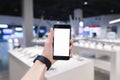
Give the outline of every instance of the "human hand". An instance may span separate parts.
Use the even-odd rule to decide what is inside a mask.
[[[52,64],[55,63],[56,60],[53,59],[53,43],[52,45],[53,42],[54,32],[52,28],[51,27],[50,31],[47,41],[45,43],[44,49],[42,53],[43,56],[50,60]],[[71,50],[72,52],[73,44],[73,39],[71,39],[70,42],[71,43],[70,48],[70,57],[72,57]]]

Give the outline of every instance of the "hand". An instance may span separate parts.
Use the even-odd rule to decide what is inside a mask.
[[[42,53],[43,56],[50,60],[52,64],[55,63],[56,60],[53,59],[53,44],[52,46],[53,40],[54,32],[52,28],[51,27],[50,31],[47,41],[45,43],[44,49]],[[73,44],[73,39],[71,39],[70,42],[71,43],[70,50],[70,57],[72,57],[71,50],[72,52]]]

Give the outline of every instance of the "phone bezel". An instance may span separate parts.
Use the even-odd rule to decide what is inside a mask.
[[[54,55],[54,38],[53,38],[53,58],[54,60],[69,60],[70,57],[70,49],[69,49],[69,56],[56,56]],[[69,40],[71,39],[71,26],[70,25],[60,25],[60,24],[54,25],[54,27],[53,27],[53,31],[55,28],[60,28],[60,29],[70,29],[70,35],[69,35],[70,36],[70,39]],[[70,43],[69,43],[69,46],[70,46]],[[71,42],[69,41],[69,42]]]

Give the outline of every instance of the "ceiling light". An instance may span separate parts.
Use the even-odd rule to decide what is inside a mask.
[[[79,24],[80,27],[83,27],[84,26],[84,22],[82,21],[80,21]]]
[[[16,37],[14,40],[15,43],[18,43],[19,41]]]
[[[84,5],[87,5],[89,3],[86,1],[85,0]]]
[[[8,39],[8,43],[13,43],[13,40],[12,39]]]
[[[58,22],[57,20],[57,24],[60,24],[59,20]]]
[[[8,28],[8,25],[6,24],[0,24],[0,28]]]
[[[109,21],[109,24],[112,24],[120,22],[120,19],[117,19]]]
[[[23,29],[19,27],[20,28],[15,28],[16,31],[22,31]]]
[[[33,30],[35,27],[36,26],[33,26]]]
[[[114,9],[111,9],[110,12],[113,13],[114,11]]]

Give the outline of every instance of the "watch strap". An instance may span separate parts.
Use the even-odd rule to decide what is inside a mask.
[[[51,66],[51,64],[50,60],[49,60],[45,57],[41,55],[38,55],[34,60],[33,62],[35,63],[36,60],[38,60],[46,65],[47,69],[48,71]]]

